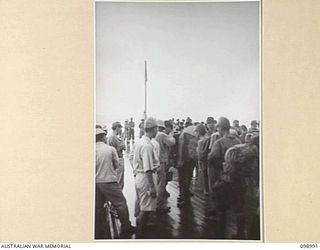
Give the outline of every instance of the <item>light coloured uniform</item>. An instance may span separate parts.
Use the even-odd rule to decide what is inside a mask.
[[[157,177],[155,173],[156,169],[159,165],[159,158],[156,151],[159,149],[156,143],[152,142],[153,140],[144,135],[140,140],[136,142],[133,157],[133,169],[135,177],[135,184],[137,195],[137,199],[139,202],[139,209],[142,211],[155,211],[157,207],[157,199],[150,196],[150,187],[148,179],[146,173],[148,171],[153,171],[153,180],[156,188],[157,185],[156,178]]]

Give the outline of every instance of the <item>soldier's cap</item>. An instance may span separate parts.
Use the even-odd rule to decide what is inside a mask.
[[[197,125],[195,129],[195,132],[199,132],[200,135],[205,135],[206,131],[206,127],[202,124],[201,123]]]
[[[114,122],[112,125],[112,129],[114,130],[118,127],[122,127],[121,123],[117,121],[118,122]]]
[[[144,124],[144,128],[153,128],[158,126],[158,124],[156,119],[152,117],[148,117],[145,122]]]
[[[223,129],[228,130],[226,129],[230,129],[230,121],[228,119],[224,117],[220,117],[218,121],[218,126]]]
[[[103,130],[100,128],[96,128],[96,135],[102,134],[106,134],[104,135],[108,134]]]
[[[211,123],[215,124],[218,122],[213,118],[215,117],[207,117],[206,123],[209,124],[213,124]]]
[[[158,120],[157,123],[158,127],[160,127],[165,128],[165,124],[164,121],[160,120]]]

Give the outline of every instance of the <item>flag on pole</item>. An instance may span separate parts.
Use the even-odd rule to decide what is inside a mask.
[[[148,79],[147,76],[147,62],[145,59],[145,85]]]

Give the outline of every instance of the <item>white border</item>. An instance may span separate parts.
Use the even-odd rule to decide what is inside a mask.
[[[259,2],[259,88],[259,103],[260,107],[259,122],[259,141],[259,182],[260,186],[259,190],[260,200],[260,240],[241,240],[219,239],[144,239],[132,239],[128,240],[122,239],[94,239],[95,231],[95,165],[95,135],[93,131],[94,170],[93,175],[93,207],[92,240],[96,243],[100,242],[117,243],[142,243],[140,242],[149,243],[166,242],[179,243],[187,242],[200,243],[265,243],[265,239],[264,210],[264,197],[263,193],[264,187],[264,181],[262,167],[263,163],[262,159],[263,143],[262,133],[261,129],[263,124],[262,119],[262,1],[264,0],[176,0],[172,1],[168,0],[130,0],[93,0],[93,23],[94,59],[94,129],[96,124],[96,18],[95,14],[96,2],[135,3],[188,3],[192,2],[199,3],[222,2]]]

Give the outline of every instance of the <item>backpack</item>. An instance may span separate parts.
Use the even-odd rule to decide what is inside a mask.
[[[200,145],[198,149],[199,156],[199,160],[202,161],[206,161],[208,157],[208,155],[210,151],[209,147],[210,145],[211,137],[206,137]]]

